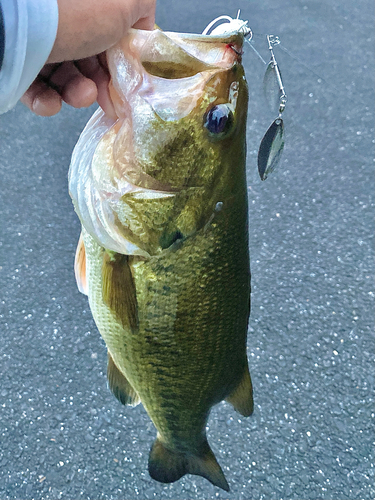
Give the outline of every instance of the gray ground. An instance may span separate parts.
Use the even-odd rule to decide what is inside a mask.
[[[373,251],[374,216],[373,127],[373,10],[371,1],[270,0],[229,2],[216,0],[182,2],[159,0],[157,22],[167,30],[199,32],[215,17],[225,13],[235,16],[239,6],[255,33],[279,33],[283,45],[326,81],[318,82],[319,78],[279,49],[277,53],[289,99],[285,117],[287,140],[282,166],[262,184],[256,171],[256,153],[261,137],[274,117],[266,109],[261,89],[264,66],[249,48],[244,58],[251,92],[248,126],[248,173],[253,290],[248,350],[255,391],[256,409],[251,419],[240,418],[226,403],[214,408],[209,423],[209,439],[230,483],[231,493],[220,491],[201,478],[188,476],[170,486],[153,482],[147,472],[147,457],[155,432],[143,408],[123,408],[106,388],[106,349],[95,327],[85,297],[77,292],[73,272],[73,259],[80,228],[68,195],[67,172],[71,151],[92,110],[77,111],[65,108],[55,119],[38,119],[20,105],[0,119],[0,218],[1,228],[0,251],[0,374],[0,499],[135,499],[197,499],[201,498],[331,500],[374,498],[373,455],[374,294]],[[267,58],[267,50],[263,39],[256,47]]]

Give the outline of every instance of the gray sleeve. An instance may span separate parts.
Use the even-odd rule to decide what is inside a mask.
[[[5,38],[5,34],[3,18],[1,3],[0,4],[0,72],[2,66],[4,54]]]
[[[2,22],[0,28],[0,62],[1,60],[1,45],[3,49],[3,55],[0,67],[0,113],[4,113],[13,107],[31,84],[45,63],[51,51],[56,37],[58,21],[58,11],[57,0],[0,0],[1,18]]]

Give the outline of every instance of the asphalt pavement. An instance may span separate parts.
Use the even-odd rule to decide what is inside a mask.
[[[255,393],[255,412],[251,418],[240,418],[226,402],[214,407],[208,425],[208,438],[232,489],[226,494],[198,476],[187,476],[169,486],[152,481],[147,472],[148,452],[156,433],[143,407],[125,408],[111,395],[106,384],[106,350],[88,309],[87,298],[78,292],[73,273],[74,252],[81,228],[68,195],[67,174],[72,149],[94,108],[86,110],[63,109],[56,117],[45,119],[34,116],[20,104],[0,120],[0,499],[213,499],[365,500],[375,498],[373,461],[374,417],[374,157],[373,1],[328,0],[250,1],[193,0],[189,1],[158,0],[157,24],[169,31],[201,32],[212,19],[224,13],[236,17],[238,7],[254,32],[255,47],[267,59],[266,33],[279,34],[283,46],[275,49],[289,99],[284,116],[286,143],[282,164],[264,183],[259,179],[255,158],[262,135],[275,117],[268,111],[262,92],[263,63],[249,47],[243,58],[250,89],[248,128],[248,171],[252,299],[252,310],[247,348]]]

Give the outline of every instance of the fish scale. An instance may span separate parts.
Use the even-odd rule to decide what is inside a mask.
[[[104,251],[87,233],[84,238],[89,266],[87,270],[89,285],[92,289],[90,304],[96,323],[111,353],[121,353],[113,356],[117,365],[125,374],[132,386],[138,388],[152,386],[153,390],[137,390],[142,401],[160,433],[166,437],[170,432],[171,418],[160,414],[158,400],[165,401],[173,382],[173,398],[168,409],[164,406],[166,413],[176,408],[185,424],[177,437],[173,428],[173,440],[182,443],[185,439],[194,450],[193,435],[200,442],[202,425],[206,421],[208,408],[228,395],[240,380],[245,362],[249,276],[247,270],[247,233],[244,219],[241,228],[237,221],[238,233],[227,232],[220,221],[207,231],[193,237],[177,250],[165,251],[170,255],[161,255],[146,261],[137,261],[131,266],[137,292],[139,312],[139,331],[135,333],[118,329],[117,322],[111,309],[103,306],[101,266],[101,255]],[[227,372],[237,369],[237,376],[232,375],[229,388],[227,382]],[[149,279],[150,275],[163,277],[158,280]],[[203,243],[206,249],[203,256],[201,250]],[[237,240],[236,246],[232,246],[232,238]],[[242,336],[237,335],[237,330],[242,331]],[[229,216],[227,224],[232,225]],[[225,289],[219,286],[225,282]],[[225,209],[221,215],[225,219]],[[170,291],[166,295],[165,286]],[[160,308],[161,301],[165,306]]]
[[[253,411],[252,390],[246,355],[247,326],[250,309],[250,281],[247,216],[248,212],[245,167],[246,151],[245,146],[248,91],[241,62],[242,32],[216,37],[133,30],[121,43],[107,53],[112,78],[111,95],[120,119],[111,126],[101,110],[89,123],[75,149],[70,172],[70,190],[76,210],[82,222],[82,239],[77,250],[76,273],[79,288],[87,293],[95,322],[108,348],[108,381],[113,394],[124,404],[135,405],[141,401],[157,430],[157,437],[151,449],[148,464],[151,477],[162,482],[174,482],[187,473],[200,475],[228,492],[229,486],[207,440],[206,425],[212,405],[226,399],[243,415],[249,416]],[[173,97],[168,89],[172,79],[173,89],[181,86],[179,96]],[[90,129],[96,146],[87,143]],[[160,64],[166,56],[169,64]],[[147,61],[142,70],[142,56]],[[137,72],[136,85],[132,79]]]

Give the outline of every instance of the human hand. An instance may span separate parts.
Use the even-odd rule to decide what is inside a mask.
[[[108,84],[110,79],[104,51],[119,41],[131,27],[143,29],[153,29],[155,18],[155,8],[156,0],[112,0],[105,2],[101,0],[58,0],[59,14],[59,21],[56,39],[47,63],[20,100],[35,113],[42,116],[51,116],[59,112],[63,101],[76,108],[87,107],[97,101],[102,108],[109,116],[116,117],[114,109],[109,95]]]

